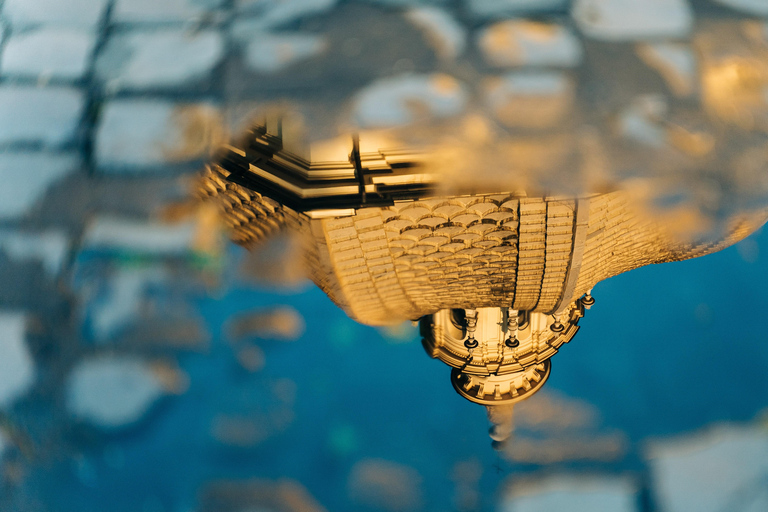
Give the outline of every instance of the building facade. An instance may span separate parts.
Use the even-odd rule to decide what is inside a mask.
[[[419,319],[427,353],[453,367],[452,384],[461,395],[485,406],[520,401],[540,388],[550,373],[550,357],[576,334],[578,321],[593,302],[590,291],[601,280],[649,264],[677,261],[712,253],[739,241],[764,223],[764,212],[732,218],[720,237],[700,240],[681,239],[661,217],[652,214],[627,191],[619,190],[576,197],[531,197],[519,192],[491,191],[439,196],[435,184],[439,177],[424,175],[418,155],[404,151],[362,153],[354,140],[349,161],[312,163],[284,149],[279,127],[256,126],[239,145],[226,147],[217,162],[208,167],[200,186],[201,194],[218,202],[235,241],[247,247],[280,230],[290,230],[301,237],[309,273],[313,281],[354,320],[370,325],[384,325]]]

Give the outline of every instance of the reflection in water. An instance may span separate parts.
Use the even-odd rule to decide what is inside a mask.
[[[550,358],[577,333],[579,321],[595,302],[590,290],[600,281],[644,265],[683,260],[715,252],[746,237],[766,220],[765,209],[719,217],[717,228],[695,215],[655,209],[647,197],[625,189],[574,195],[528,195],[524,190],[505,189],[506,183],[440,186],[444,177],[429,166],[430,152],[419,154],[412,150],[379,148],[362,152],[363,136],[350,137],[348,160],[314,162],[288,150],[301,145],[284,139],[283,120],[277,117],[255,126],[237,146],[225,146],[217,163],[210,165],[200,186],[202,194],[217,199],[236,241],[248,246],[279,230],[288,230],[302,239],[308,274],[323,291],[353,319],[373,326],[419,320],[426,352],[452,367],[451,382],[461,396],[488,407],[492,440],[502,444],[513,432],[512,405],[538,392],[551,374]],[[646,102],[627,118],[628,131],[642,125],[642,115],[662,113],[653,102]],[[649,178],[637,186],[652,190],[660,184]],[[541,90],[541,84],[533,83],[531,90]]]
[[[766,425],[722,427],[707,435],[645,444],[647,436],[677,435],[717,421],[748,421],[765,403],[767,352],[759,316],[765,308],[764,235],[711,258],[631,272],[598,285],[594,308],[589,287],[609,276],[643,265],[716,251],[760,224],[768,199],[768,21],[765,0],[472,0],[445,2],[398,0],[0,0],[0,403],[0,510],[67,512],[439,510],[540,510],[680,511],[765,510]],[[213,159],[208,192],[223,202],[237,242],[265,242],[250,254],[221,242],[215,201],[203,209],[185,196],[201,165],[253,113],[268,123]],[[463,396],[487,406],[496,453],[487,449],[482,414],[448,387],[446,367],[424,361],[411,320],[419,318],[426,352],[452,366],[451,385]],[[374,329],[351,321],[303,278],[307,272],[353,317],[370,324],[407,321]],[[552,363],[549,356],[573,338],[578,345]],[[586,469],[611,473],[613,477],[577,475]],[[349,157],[356,132],[361,153]],[[520,476],[545,467],[549,475]],[[590,335],[574,337],[579,324]]]
[[[517,479],[506,487],[504,499],[509,505],[503,510],[511,510],[523,512],[533,512],[541,510],[568,510],[572,506],[584,511],[615,512],[631,512],[637,509],[632,497],[637,491],[635,483],[629,477],[615,477],[609,478],[584,475],[579,476],[567,475],[548,475],[544,477]]]
[[[210,483],[202,492],[200,512],[242,512],[246,510],[272,510],[282,512],[325,512],[325,508],[320,505],[300,483],[287,479],[272,481],[256,479],[242,483],[232,483],[224,481]],[[244,502],[249,508],[243,509]]]
[[[428,154],[424,167],[442,176],[438,183],[450,193],[484,186],[489,190],[524,190],[530,196],[583,194],[639,186],[639,177],[659,180],[651,189],[634,190],[664,204],[682,200],[689,217],[699,216],[698,222],[717,220],[765,201],[768,196],[765,167],[767,142],[768,38],[764,22],[691,9],[686,2],[635,2],[612,0],[575,2],[571,24],[556,8],[541,15],[535,22],[518,18],[491,22],[476,31],[473,41],[456,28],[453,18],[411,10],[408,19],[431,20],[420,25],[428,42],[439,38],[455,58],[433,62],[413,56],[411,70],[389,69],[383,62],[377,76],[342,102],[321,102],[288,92],[288,112],[306,128],[306,136],[312,143],[312,161],[326,160],[316,155],[316,147],[349,132],[374,131],[379,139],[384,133],[392,143],[371,145],[373,150],[402,147]],[[318,71],[317,84],[327,84],[331,73],[350,73],[349,65],[362,74],[357,59],[335,61],[333,48],[313,60],[328,66]],[[384,57],[363,44],[360,56],[382,61]],[[341,9],[340,20],[363,12],[351,7]],[[346,141],[334,159],[345,160],[349,149]],[[380,46],[397,54],[390,41],[375,39]],[[280,102],[261,103],[262,112],[278,107]],[[323,85],[315,93],[324,97],[326,89]],[[495,13],[504,12],[504,6],[494,5]],[[519,5],[517,14],[533,7]],[[363,144],[373,136],[361,134]],[[334,23],[322,28],[334,32]],[[309,150],[297,153],[308,159]]]

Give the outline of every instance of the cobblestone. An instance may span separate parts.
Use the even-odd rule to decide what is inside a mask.
[[[119,269],[100,284],[106,288],[90,299],[86,307],[86,317],[94,340],[98,343],[107,343],[117,338],[119,334],[138,320],[149,286],[160,287],[168,282],[168,273],[161,266],[153,265],[145,268],[135,268]]]
[[[95,28],[103,18],[109,0],[69,0],[65,1],[59,0],[5,0],[2,9],[3,16],[10,21],[14,28],[47,24],[59,26],[71,26]]]
[[[123,356],[83,359],[73,370],[68,380],[67,393],[67,405],[70,413],[76,418],[104,428],[115,428],[135,423],[148,411],[152,404],[165,394],[160,381],[148,363],[135,357]]]
[[[8,408],[32,386],[35,376],[34,362],[27,346],[25,336],[27,320],[25,314],[0,311],[0,358],[0,409]]]
[[[175,358],[180,350],[206,351],[207,362],[224,350],[210,335],[184,280],[222,278],[221,268],[197,272],[207,255],[198,251],[200,226],[190,221],[171,225],[157,220],[159,215],[185,215],[187,192],[179,171],[196,171],[223,133],[217,104],[239,105],[238,116],[285,98],[307,103],[306,126],[335,135],[334,116],[372,128],[469,114],[487,116],[489,138],[512,133],[508,164],[521,171],[602,164],[587,151],[570,160],[572,138],[540,136],[579,118],[573,93],[610,91],[601,105],[610,105],[612,139],[641,148],[670,147],[667,113],[659,115],[657,99],[668,100],[673,115],[677,95],[689,103],[704,84],[722,85],[717,51],[721,36],[738,41],[716,23],[697,28],[694,45],[689,42],[691,2],[680,0],[466,0],[457,4],[440,0],[375,0],[344,2],[333,0],[0,0],[0,38],[6,28],[0,63],[0,184],[0,324],[0,450],[3,477],[24,473],[31,481],[69,475],[71,463],[81,484],[123,485],[127,473],[146,469],[146,463],[131,462],[125,475],[71,454],[90,448],[91,431],[72,424],[75,419],[103,428],[126,427],[140,421],[169,390],[168,377],[180,376],[145,358],[151,353]],[[726,486],[757,480],[765,466],[764,430],[738,432],[698,441],[687,454],[672,446],[646,461],[655,503],[669,511],[686,510],[692,496],[710,499],[698,512],[734,493]],[[634,481],[608,476],[582,480],[560,475],[504,494],[501,509],[519,511],[556,509],[627,512],[637,510]],[[502,455],[517,464],[543,464],[553,452],[609,471],[626,467],[625,450],[638,448],[634,438],[624,447],[623,433],[561,442],[516,434],[514,450]],[[349,460],[351,499],[377,507],[417,507],[423,499],[415,469],[371,459]],[[365,219],[358,227],[366,232],[336,232],[351,257],[338,265],[366,265],[372,277],[394,271],[383,250],[387,236],[407,236],[375,229],[381,219]],[[462,250],[462,242],[443,246],[462,253],[463,260],[436,253],[414,267],[413,279],[458,281],[466,260],[497,262],[478,247]],[[271,283],[298,282],[305,269],[299,249],[296,256],[256,259],[247,272]],[[255,425],[258,438],[261,416],[246,416],[241,398],[230,399],[217,395],[199,409],[215,417],[234,418],[223,426]],[[647,64],[624,74],[623,61],[607,81],[602,71],[617,61],[578,40],[582,35],[604,41],[630,41],[609,47]],[[395,278],[371,286],[349,271],[349,288],[371,293],[364,300],[398,303]],[[232,352],[250,372],[275,363],[274,354],[245,340]],[[736,111],[730,107],[748,84],[734,79],[720,96],[702,95],[722,102],[721,108],[706,106],[716,116]],[[737,12],[766,16],[762,0],[712,0]],[[256,489],[266,508],[277,506],[270,496],[287,497],[274,489],[299,485],[269,482],[242,486]],[[751,20],[736,29],[762,45],[768,40],[768,24]],[[740,76],[758,80],[765,75],[757,52],[754,61],[738,61]],[[460,137],[479,134],[468,115],[447,123]],[[10,494],[23,501],[31,495],[23,482],[0,496],[0,510],[19,510],[6,504]],[[38,459],[18,461],[27,433],[34,444],[54,448],[34,452]],[[739,105],[742,119],[758,119],[764,102],[761,94],[758,103]],[[728,476],[711,483],[700,468],[723,463]],[[560,267],[547,259],[547,269],[530,267],[538,286]],[[33,496],[44,507],[63,499],[46,487]],[[519,210],[534,219],[527,205],[509,201],[494,221]],[[564,69],[580,65],[587,51],[596,76]],[[517,254],[508,253],[499,274],[514,275]],[[297,323],[269,320],[268,327],[290,334]],[[546,225],[547,244],[572,238]],[[590,235],[597,241],[614,228],[606,222]],[[607,271],[586,261],[583,272],[589,277]],[[463,509],[479,509],[489,503],[470,487],[476,503]],[[438,259],[458,270],[449,275],[434,269]],[[211,367],[194,364],[190,374],[197,380]],[[348,338],[362,333],[344,324],[336,330]],[[635,78],[643,73],[650,91],[637,91]],[[767,507],[763,490],[752,503],[759,511]],[[150,502],[123,504],[129,509],[158,508]],[[180,504],[190,496],[172,491],[167,499]],[[49,471],[51,459],[66,461],[64,470]],[[245,327],[262,327],[265,318],[251,317]],[[753,158],[756,173],[763,171],[763,153]],[[222,508],[216,493],[204,510]],[[234,272],[230,255],[215,261]],[[249,403],[263,399],[258,389],[247,394]],[[43,425],[68,439],[40,434]],[[235,432],[226,442],[236,445],[246,438]],[[239,46],[231,55],[224,54],[227,40]],[[117,451],[125,449],[124,441],[107,438]],[[339,159],[348,158],[350,142],[346,138]],[[704,29],[716,31],[711,43],[702,39]],[[179,425],[173,412],[162,425]],[[136,457],[144,457],[148,448],[137,445]],[[215,288],[226,296],[231,281]],[[517,232],[519,220],[503,222]],[[237,293],[243,293],[245,280],[238,278]],[[368,260],[359,257],[360,248],[368,248]],[[537,23],[518,21],[530,13]],[[421,223],[417,215],[399,222]],[[633,251],[626,239],[618,249]],[[115,355],[122,350],[145,357]],[[653,161],[643,153],[639,166]],[[82,493],[77,483],[66,493]],[[568,424],[558,406],[557,420]],[[514,136],[533,133],[522,143]],[[457,284],[449,293],[464,294]]]
[[[266,29],[279,27],[281,25],[305,16],[317,14],[329,10],[336,4],[338,0],[236,0],[236,10],[241,13],[254,13],[259,15],[254,20],[254,28]]]
[[[265,73],[273,73],[281,71],[299,62],[320,54],[327,49],[327,41],[321,36],[309,34],[282,34],[265,34],[252,37],[245,50],[245,61],[249,68],[255,71]]]
[[[113,12],[113,21],[120,23],[154,23],[183,22],[201,20],[222,6],[223,0],[165,0],[161,1],[153,0],[116,0]]]
[[[350,498],[353,502],[363,506],[391,512],[409,511],[420,509],[423,501],[422,477],[414,468],[382,459],[363,459],[355,464],[350,471],[347,485]]]
[[[10,85],[0,85],[0,119],[15,121],[0,123],[0,145],[17,143],[36,144],[52,148],[60,147],[73,142],[83,114],[84,98],[83,92],[75,88],[59,87],[39,88],[35,87]]]
[[[92,249],[111,250],[116,252],[158,256],[183,256],[191,252],[195,235],[195,227],[192,223],[186,222],[182,224],[176,223],[144,222],[113,217],[98,217],[89,224],[86,230],[83,241],[83,247]]]
[[[523,14],[533,14],[550,11],[566,9],[569,0],[468,0],[468,8],[471,14],[478,18],[498,18],[504,16],[517,16]]]
[[[7,230],[0,230],[0,251],[4,252],[13,261],[23,261],[32,260],[41,262],[48,275],[55,278],[60,273],[69,250],[70,242],[69,238],[61,231],[32,232],[23,232]]]
[[[15,219],[28,213],[39,201],[48,189],[59,180],[76,169],[79,163],[79,156],[74,154],[20,153],[0,153],[0,180],[4,184],[0,189],[0,220]]]
[[[437,7],[428,6],[408,10],[405,14],[406,18],[412,23],[423,30],[427,40],[441,59],[450,60],[454,59],[463,53],[466,46],[467,30],[446,11]]]
[[[768,432],[765,428],[724,425],[706,432],[676,440],[651,443],[648,452],[652,483],[659,509],[669,512],[686,512],[692,510],[699,512],[715,512],[725,510],[745,510],[753,511],[768,510],[768,495],[765,484],[765,477],[768,472]]]
[[[13,76],[68,79],[75,80],[82,78],[88,67],[97,36],[91,31],[70,29],[50,28],[46,27],[12,35],[3,50],[0,68],[3,76]]]
[[[494,66],[504,67],[513,66],[547,66],[570,67],[578,66],[582,58],[582,51],[579,41],[570,30],[561,25],[519,20],[510,20],[494,24],[480,32],[478,36],[478,45],[488,63]]]
[[[651,147],[663,147],[667,141],[666,131],[659,121],[667,111],[668,106],[662,97],[654,95],[644,95],[636,98],[631,105],[621,112],[618,121],[618,127],[621,135],[635,142]]]
[[[98,59],[96,67],[97,74],[109,91],[167,88],[177,88],[208,77],[223,56],[224,44],[221,34],[215,31],[204,30],[193,33],[180,29],[167,29],[156,31],[134,31],[118,33],[111,37]]]
[[[163,166],[193,162],[205,157],[216,142],[215,135],[221,126],[217,110],[208,104],[178,104],[170,101],[137,99],[133,100],[117,100],[107,103],[102,113],[96,137],[96,159],[98,168],[106,172],[129,172],[153,170],[162,170]]]
[[[637,488],[631,480],[618,477],[586,477],[566,475],[555,475],[535,481],[521,481],[517,484],[513,484],[505,496],[500,509],[518,512],[536,512],[544,510],[567,510],[571,512],[637,512],[636,497]]]
[[[687,96],[694,92],[696,87],[697,71],[696,57],[690,46],[684,44],[664,43],[638,45],[637,53],[646,64],[657,70],[667,83],[671,91],[678,96]]]
[[[715,2],[741,11],[746,13],[764,16],[768,16],[768,3],[764,0],[712,0]]]
[[[537,72],[520,71],[508,74],[500,78],[488,80],[486,86],[486,103],[497,119],[507,126],[537,129],[552,127],[561,123],[573,107],[574,95],[574,86],[570,79],[563,73],[547,71]]]
[[[571,13],[579,29],[587,36],[598,40],[615,41],[686,37],[693,28],[693,14],[686,0],[646,0],[640,3],[633,0],[575,0]]]
[[[409,75],[383,79],[370,85],[359,93],[355,100],[354,120],[362,127],[387,127],[407,124],[430,117],[439,118],[460,114],[464,109],[469,96],[462,85],[454,79],[446,75],[435,74],[433,75]],[[413,108],[415,104],[424,108]]]

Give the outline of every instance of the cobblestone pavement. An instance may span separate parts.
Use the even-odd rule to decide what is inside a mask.
[[[497,456],[489,447],[483,415],[446,390],[447,376],[425,359],[410,326],[379,331],[353,324],[304,280],[290,240],[279,239],[250,255],[224,242],[211,213],[190,200],[190,182],[214,148],[240,129],[252,111],[287,104],[297,107],[315,139],[329,138],[352,126],[367,128],[408,124],[422,115],[468,127],[478,112],[531,143],[517,147],[521,166],[553,183],[573,157],[574,118],[610,132],[606,146],[632,145],[622,158],[628,172],[671,173],[669,196],[688,195],[713,216],[763,200],[768,192],[765,151],[768,128],[768,10],[763,0],[472,0],[449,2],[290,0],[0,0],[0,510],[19,511],[471,510],[754,511],[768,509],[768,431],[759,411],[768,406],[764,330],[758,320],[766,306],[765,233],[711,259],[607,282],[592,325],[585,319],[582,337],[594,339],[562,355],[551,392],[520,406],[512,450]],[[730,70],[750,83],[712,89],[707,79]],[[591,367],[618,334],[613,373]],[[649,324],[627,329],[624,321],[642,303]],[[697,155],[725,158],[724,172],[706,168]],[[589,78],[616,67],[623,73],[614,81]],[[666,346],[667,339],[686,339],[693,352]],[[654,287],[672,281],[681,287],[661,297]],[[669,354],[663,363],[650,362],[652,352]],[[701,122],[704,110],[722,124]],[[587,179],[602,180],[598,164]]]

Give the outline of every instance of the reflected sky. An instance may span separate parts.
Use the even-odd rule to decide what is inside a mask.
[[[302,483],[327,510],[366,509],[349,498],[350,470],[360,461],[382,460],[408,467],[422,478],[413,484],[427,509],[454,509],[461,500],[480,509],[493,509],[499,488],[506,479],[541,470],[634,474],[641,485],[650,485],[642,476],[647,441],[696,431],[706,425],[750,421],[765,413],[766,366],[768,357],[760,338],[759,315],[765,301],[764,233],[753,239],[757,251],[746,262],[738,246],[701,259],[640,269],[601,283],[594,291],[598,303],[584,320],[580,337],[554,360],[555,371],[543,392],[518,406],[516,439],[523,447],[512,451],[509,462],[490,449],[485,414],[477,406],[460,399],[447,384],[448,368],[424,356],[415,328],[394,338],[379,330],[353,323],[314,286],[281,293],[240,286],[234,275],[229,290],[216,298],[199,297],[199,305],[214,337],[208,353],[179,355],[179,364],[191,381],[187,393],[160,402],[140,424],[125,431],[105,434],[81,427],[62,432],[53,462],[44,454],[17,490],[55,510],[101,510],[106,502],[112,510],[182,510],[193,507],[200,488],[212,479],[290,478]],[[254,374],[238,364],[234,348],[222,334],[224,319],[241,311],[269,311],[275,304],[290,305],[303,313],[307,332],[296,341],[252,340],[264,351],[265,367]],[[477,466],[477,479],[459,485],[454,478],[464,465]]]

